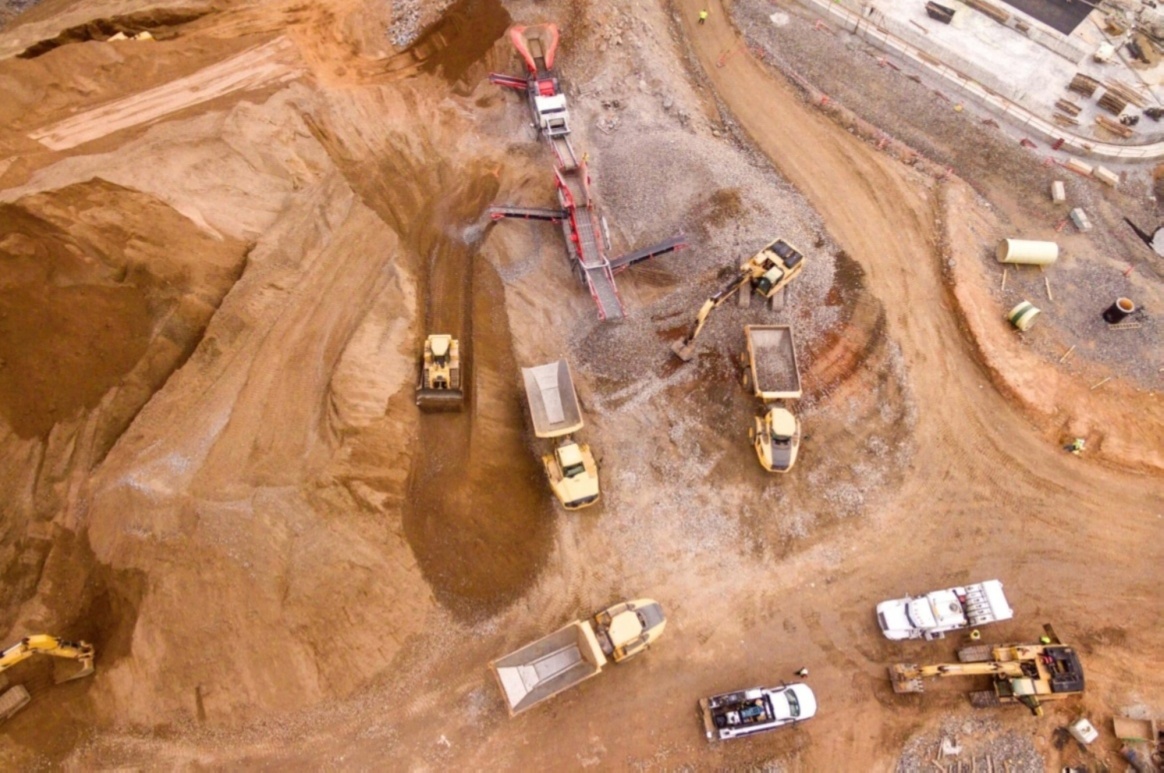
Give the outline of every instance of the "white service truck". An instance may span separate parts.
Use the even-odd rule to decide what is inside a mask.
[[[817,701],[812,689],[802,683],[771,688],[755,688],[718,695],[699,700],[698,708],[708,740],[726,740],[772,730],[808,719],[816,715]]]
[[[935,591],[922,596],[912,596],[881,602],[877,607],[877,619],[882,632],[890,640],[922,639],[929,640],[943,638],[946,632],[972,628],[1012,618],[1014,613],[1004,595],[1002,583],[998,580],[989,580],[984,582]]]

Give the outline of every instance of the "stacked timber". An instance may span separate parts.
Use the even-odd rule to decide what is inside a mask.
[[[955,9],[944,6],[930,0],[925,6],[929,17],[946,24],[950,23],[955,12]]]
[[[1010,18],[1010,13],[984,0],[964,0],[965,4],[989,16],[999,22],[1005,24]]]
[[[1135,133],[1132,129],[1104,116],[1101,115],[1096,117],[1096,123],[1103,128],[1125,139],[1131,138]]]
[[[1069,90],[1083,95],[1089,98],[1093,96],[1096,90],[1100,85],[1098,80],[1082,73],[1076,73],[1068,87]]]
[[[1065,98],[1061,98],[1055,103],[1055,107],[1068,115],[1073,117],[1078,116],[1082,109],[1081,106]]]
[[[1099,99],[1097,104],[1101,108],[1117,116],[1120,115],[1127,106],[1128,101],[1121,96],[1112,91],[1108,90]]]
[[[1147,99],[1141,94],[1127,84],[1115,79],[1109,79],[1103,83],[1108,93],[1113,93],[1123,99],[1126,103],[1130,103],[1140,108],[1146,107]]]

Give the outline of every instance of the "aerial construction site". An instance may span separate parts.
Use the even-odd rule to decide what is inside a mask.
[[[1137,0],[780,0],[260,1],[7,0],[0,4],[0,761],[3,769],[527,769],[1031,772],[1164,770],[1164,236],[1164,12]]]

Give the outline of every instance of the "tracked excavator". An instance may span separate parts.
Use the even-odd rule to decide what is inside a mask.
[[[79,661],[80,669],[65,677],[57,679],[58,683],[86,677],[94,673],[95,650],[91,644],[81,641],[75,642],[44,634],[38,634],[21,639],[18,643],[7,648],[0,653],[0,674],[37,654]],[[0,722],[9,718],[25,706],[31,698],[23,686],[17,685],[0,696]]]
[[[702,330],[711,312],[739,292],[740,306],[746,306],[750,301],[753,291],[768,300],[772,299],[800,274],[804,267],[804,254],[782,238],[777,238],[741,265],[739,273],[721,290],[706,300],[698,312],[689,334],[672,345],[673,352],[684,362],[691,361],[695,352],[695,340]]]
[[[924,692],[924,679],[934,677],[971,676],[990,676],[993,690],[970,692],[970,701],[976,708],[1018,703],[1024,705],[1036,716],[1042,716],[1044,702],[1082,694],[1085,685],[1082,667],[1074,648],[1061,644],[1048,624],[1047,633],[1038,644],[972,645],[958,651],[959,662],[933,665],[895,664],[889,667],[889,676],[896,693]]]
[[[464,402],[464,392],[462,386],[462,370],[458,340],[447,334],[434,334],[428,336],[425,342],[419,382],[416,395],[417,405],[426,410],[461,410]]]

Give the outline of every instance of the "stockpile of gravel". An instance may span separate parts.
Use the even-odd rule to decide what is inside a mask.
[[[993,719],[968,716],[954,716],[945,719],[937,732],[918,735],[907,742],[897,766],[897,773],[932,773],[936,769],[949,770],[956,763],[962,763],[964,769],[974,769],[988,772],[992,767],[998,773],[1044,773],[1046,764],[1029,737],[1013,731],[1003,731],[999,722]],[[961,746],[961,751],[955,756],[939,756],[943,739],[947,739],[954,747]]]

